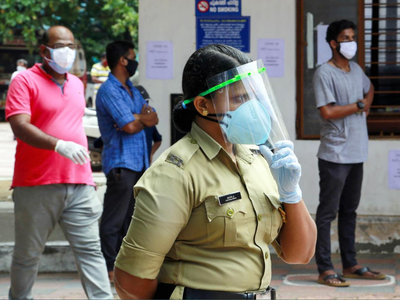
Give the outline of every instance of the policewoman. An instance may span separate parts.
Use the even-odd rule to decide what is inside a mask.
[[[254,299],[265,292],[271,280],[271,261],[268,245],[272,245],[280,258],[288,263],[299,264],[308,263],[314,253],[316,237],[316,228],[303,201],[299,183],[301,168],[293,151],[293,143],[289,141],[287,133],[261,61],[253,62],[239,50],[223,45],[210,45],[195,52],[189,59],[184,69],[182,83],[184,98],[174,109],[173,118],[175,126],[187,135],[165,151],[145,173],[134,188],[136,203],[134,216],[115,263],[115,287],[121,299]]]

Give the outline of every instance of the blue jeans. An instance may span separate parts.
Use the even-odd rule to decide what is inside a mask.
[[[316,250],[316,260],[319,273],[329,270],[335,270],[331,261],[331,223],[338,216],[338,229],[340,252],[342,261],[343,269],[352,267],[358,264],[356,258],[355,243],[356,213],[360,200],[363,175],[363,163],[351,164],[338,164],[319,159],[320,185],[320,191],[319,204],[316,216],[316,223],[318,232]]]
[[[54,184],[30,187],[15,187],[13,194],[15,217],[15,243],[11,269],[11,285],[9,293],[9,299],[32,299],[31,291],[38,271],[39,258],[44,250],[46,242],[58,222],[71,246],[74,253],[81,281],[86,294],[89,299],[113,299],[105,262],[100,247],[98,221],[102,212],[102,206],[97,196],[93,186],[69,184]]]

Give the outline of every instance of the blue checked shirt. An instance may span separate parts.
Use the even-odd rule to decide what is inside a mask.
[[[135,120],[134,114],[140,114],[142,107],[146,102],[138,90],[132,84],[128,79],[126,83],[133,95],[133,99],[122,84],[110,73],[107,80],[101,86],[97,94],[96,101],[96,108],[98,121],[101,134],[104,144],[102,158],[103,172],[107,175],[113,168],[125,168],[139,172],[149,167],[149,161],[147,148],[145,131],[143,130],[135,134],[130,134],[126,132],[116,129],[115,125],[121,129],[127,124]]]

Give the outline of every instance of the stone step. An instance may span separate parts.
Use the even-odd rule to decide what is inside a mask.
[[[14,243],[14,202],[0,202],[0,243]],[[59,225],[57,224],[54,231],[52,233],[49,238],[49,241],[66,241],[65,237]]]
[[[11,201],[0,201],[0,243],[14,242],[14,203]],[[54,230],[50,236],[48,241],[66,241],[64,234],[61,229],[59,225],[57,224]],[[103,204],[104,195],[106,187],[104,179],[100,181],[101,177],[96,179],[97,189],[97,194],[100,200]]]
[[[46,243],[45,249],[43,253],[40,258],[39,271],[40,273],[53,272],[76,272],[77,270],[75,262],[74,254],[67,241],[50,241]],[[0,243],[0,273],[9,273],[12,259],[12,255],[14,246],[14,242],[8,242],[4,243]]]
[[[77,270],[73,253],[58,223],[51,234],[46,244],[45,249],[40,259],[39,272],[76,272]],[[0,273],[8,273],[10,269],[14,244],[14,203],[9,200],[7,201],[0,201]],[[102,173],[94,174],[94,179],[97,186],[97,193],[100,201],[103,203],[104,194],[106,189],[105,178]],[[8,178],[4,178],[4,180],[11,180]]]

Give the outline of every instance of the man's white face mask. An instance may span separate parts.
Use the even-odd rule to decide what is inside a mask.
[[[74,49],[70,49],[69,47],[65,47],[54,49],[46,46],[46,48],[50,50],[51,55],[51,59],[44,57],[47,61],[51,68],[56,72],[60,74],[64,74],[68,72],[72,67],[75,60],[76,54],[76,50]]]
[[[338,43],[339,45],[338,51],[347,59],[349,60],[353,58],[355,55],[357,51],[357,44],[355,41],[352,41],[348,42],[342,42]]]

